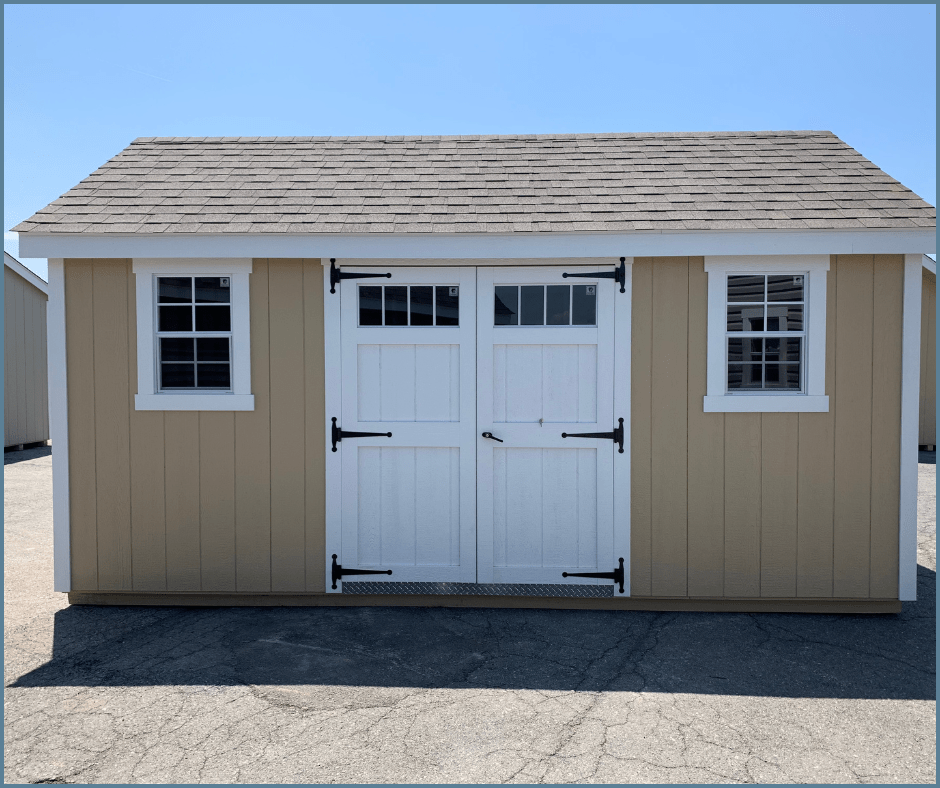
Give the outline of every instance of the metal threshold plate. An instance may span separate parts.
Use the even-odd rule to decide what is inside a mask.
[[[518,597],[577,597],[600,598],[613,596],[614,586],[605,584],[489,584],[445,582],[351,582],[343,581],[342,586],[342,594],[427,595],[511,596]]]

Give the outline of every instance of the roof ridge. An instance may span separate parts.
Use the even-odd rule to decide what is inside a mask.
[[[756,130],[750,131],[636,132],[527,133],[509,134],[425,135],[345,135],[299,136],[290,135],[276,136],[241,136],[137,137],[130,144],[156,143],[161,144],[204,143],[225,143],[276,142],[280,144],[293,143],[356,141],[505,141],[538,140],[605,139],[684,138],[701,138],[829,136],[837,138],[833,131],[826,130]]]

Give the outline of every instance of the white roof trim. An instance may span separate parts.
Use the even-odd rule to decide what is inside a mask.
[[[922,260],[922,266],[936,276],[937,271],[936,262],[932,259],[925,255],[923,255]]]
[[[4,251],[4,262],[6,266],[48,296],[49,294],[48,283],[26,267],[8,253]]]
[[[695,255],[933,253],[936,247],[936,231],[931,228],[910,230],[697,231],[673,232],[646,231],[633,233],[534,233],[455,235],[434,233],[417,235],[399,234],[344,235],[258,234],[131,234],[123,235],[65,234],[43,235],[20,233],[20,256],[57,258],[214,257],[351,258],[460,259],[673,256]]]

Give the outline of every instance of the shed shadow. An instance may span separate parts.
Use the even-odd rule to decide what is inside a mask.
[[[158,608],[72,606],[55,613],[53,659],[12,682],[13,687],[88,686],[103,687],[172,685],[198,687],[247,685],[289,693],[293,703],[305,695],[348,693],[357,687],[385,693],[399,687],[524,689],[572,691],[630,691],[805,698],[934,700],[935,696],[935,571],[918,567],[918,603],[907,603],[898,615],[749,614],[418,608]]]

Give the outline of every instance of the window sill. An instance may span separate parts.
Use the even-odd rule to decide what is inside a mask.
[[[154,394],[146,395],[136,394],[135,399],[135,410],[142,411],[217,411],[221,412],[236,411],[254,411],[254,396],[249,394]]]
[[[771,394],[767,395],[744,395],[704,396],[704,413],[720,413],[739,412],[754,413],[829,412],[829,397],[822,395],[802,395]]]

